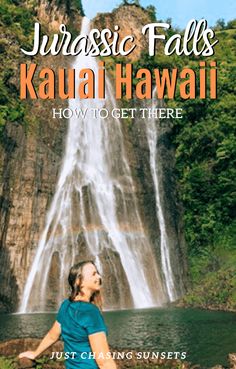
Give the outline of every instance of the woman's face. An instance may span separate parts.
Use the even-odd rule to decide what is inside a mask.
[[[92,263],[88,263],[83,266],[82,274],[83,278],[82,281],[81,290],[84,286],[84,288],[89,289],[94,292],[100,290],[101,286],[101,278],[96,268]]]

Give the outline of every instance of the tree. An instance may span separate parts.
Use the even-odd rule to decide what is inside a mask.
[[[140,6],[140,1],[138,0],[123,0],[123,5],[136,5]]]
[[[156,10],[155,6],[151,5],[150,5],[146,7],[147,12],[148,11],[150,18],[150,19],[152,22],[156,22]]]
[[[236,19],[232,19],[234,20],[228,21],[227,25],[227,29],[236,29]]]
[[[218,19],[216,22],[215,29],[218,30],[224,30],[226,27],[225,20],[222,18]]]

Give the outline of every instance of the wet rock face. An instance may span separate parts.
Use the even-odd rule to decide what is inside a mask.
[[[63,156],[68,121],[52,118],[52,108],[63,108],[68,106],[66,101],[30,100],[28,104],[32,118],[27,129],[17,123],[7,123],[4,133],[4,139],[0,148],[0,168],[1,172],[0,187],[0,225],[1,229],[0,248],[0,311],[5,312],[16,311],[35,254],[39,239],[45,224],[45,217],[54,193]],[[135,185],[137,198],[145,233],[147,233],[160,266],[160,254],[159,247],[160,237],[156,217],[155,198],[149,163],[149,151],[144,127],[140,122],[129,128],[124,123],[123,130],[126,150]],[[172,150],[168,145],[168,136],[163,130],[159,137],[163,184],[162,193],[165,203],[168,228],[173,241],[172,247],[178,249],[179,257],[184,259],[184,252],[180,246],[182,234],[175,196],[173,176],[173,159]],[[104,288],[107,292],[105,307],[133,307],[133,302],[124,271],[118,254],[111,248],[102,248],[100,256],[104,275]],[[100,29],[107,27],[112,28],[115,23],[121,27],[121,36],[135,34],[138,47],[132,55],[137,58],[146,45],[141,38],[141,26],[149,22],[148,14],[139,7],[127,5],[119,8],[111,14],[99,15],[94,21],[94,25]],[[62,8],[58,8],[57,1],[41,1],[37,10],[39,19],[44,19],[50,30],[56,29],[61,22],[69,23],[68,13]],[[55,253],[52,258],[47,286],[47,304],[48,310],[55,309],[58,303],[54,297],[58,291],[58,278],[61,268],[59,254]],[[73,227],[76,234],[77,244],[76,252],[80,260],[91,259],[91,253],[86,247],[83,233],[78,224],[78,219],[74,219]],[[37,58],[37,64],[41,67],[49,67],[56,70],[60,67],[67,67],[72,60],[59,56],[55,57],[45,57]],[[79,34],[81,17],[74,12],[72,16],[73,25]],[[83,188],[83,195],[86,202],[90,205],[91,199],[89,188]],[[117,211],[117,216],[122,227],[126,229],[127,224],[123,223],[121,206]],[[105,234],[100,235],[105,244],[109,244],[109,240]],[[90,227],[101,227],[101,223],[92,221]],[[78,208],[79,200],[74,193],[74,206]],[[118,187],[115,194],[119,201],[121,194]],[[85,214],[89,225],[91,216],[89,212]],[[183,269],[176,268],[178,278]],[[93,217],[97,210],[90,207]],[[128,210],[132,215],[132,207],[128,205]],[[71,253],[72,245],[68,243],[68,249]],[[126,195],[129,204],[129,189]],[[35,290],[40,289],[40,285],[36,285]]]
[[[18,297],[22,292],[23,285],[32,262],[32,258],[44,225],[45,213],[55,189],[55,185],[63,149],[63,145],[66,129],[66,123],[62,121],[52,122],[48,122],[48,116],[44,112],[49,109],[48,104],[44,104],[44,110],[37,122],[37,126],[33,132],[25,132],[23,127],[12,123],[7,124],[4,134],[6,139],[5,146],[1,148],[1,160],[3,171],[1,187],[2,189],[0,206],[1,220],[1,265],[0,269],[2,274],[1,282],[2,306],[3,311],[15,310],[18,301]],[[7,303],[8,300],[14,300],[14,308]],[[32,113],[37,114],[36,110],[33,106]]]
[[[157,131],[157,155],[156,160],[158,164],[160,196],[163,205],[163,209],[171,258],[170,263],[174,266],[173,271],[174,278],[177,282],[177,295],[181,296],[187,288],[187,280],[186,276],[187,270],[185,244],[182,220],[182,210],[178,201],[174,171],[175,162],[174,153],[170,138],[171,132],[171,122],[166,120],[156,121]],[[143,223],[148,234],[156,256],[159,267],[161,270],[160,239],[160,228],[157,220],[155,191],[150,166],[150,154],[147,139],[144,119],[139,120],[135,119],[129,126],[124,119],[123,128],[125,146],[136,187],[138,201]],[[114,25],[119,25],[119,32],[121,39],[128,34],[134,35],[135,39],[136,49],[125,59],[129,62],[138,60],[143,50],[148,48],[147,40],[141,32],[143,26],[151,22],[149,15],[144,9],[138,6],[127,4],[117,8],[112,13],[98,14],[93,22],[93,26],[99,29],[105,28],[109,28],[114,31]],[[142,107],[140,101],[130,101],[129,107],[137,108]],[[163,102],[159,102],[159,107],[165,107]],[[157,43],[156,47],[162,47],[161,43]]]
[[[121,308],[125,306],[128,308],[134,308],[134,303],[131,294],[126,275],[122,266],[119,254],[111,248],[103,248],[99,256],[100,263],[100,268],[98,268],[98,272],[101,274],[102,284],[102,288],[101,290],[103,302],[103,309],[117,309]],[[75,263],[84,260],[92,260],[96,264],[94,257],[87,249],[85,243],[84,236],[80,234],[80,239],[78,255],[75,259]],[[107,238],[106,242],[109,242],[107,235],[104,234],[100,237],[104,239]],[[106,233],[103,230],[102,233]]]
[[[167,120],[156,120],[155,123],[157,132],[156,153],[156,163],[158,171],[160,197],[166,229],[170,254],[170,262],[173,267],[172,269],[176,283],[177,294],[181,296],[187,288],[187,280],[186,275],[187,271],[185,243],[182,220],[182,210],[177,198],[174,164],[175,166],[174,151],[170,141],[171,129],[171,122]],[[149,236],[160,270],[162,269],[161,263],[160,244],[160,226],[158,220],[156,207],[155,190],[150,164],[150,152],[147,139],[146,128],[146,120],[142,119],[138,119],[128,126],[124,121],[123,127],[125,140],[125,145],[128,155],[133,177],[135,181],[137,192],[137,197],[141,211],[142,220]],[[140,102],[135,102],[135,107],[140,108]],[[162,106],[162,102],[158,102],[158,107]]]
[[[29,112],[27,126],[15,122],[6,124],[2,137],[0,147],[0,169],[1,173],[0,186],[0,278],[1,284],[0,301],[0,311],[5,312],[16,311],[23,289],[34,255],[45,221],[45,215],[55,190],[58,172],[60,168],[68,122],[62,119],[52,119],[52,108],[67,107],[67,101],[59,100],[28,100],[25,104]],[[38,66],[39,70],[43,67],[49,67],[56,70],[60,67],[69,66],[70,58],[64,58],[59,55],[55,58],[51,56],[43,57],[37,57],[33,60]],[[15,56],[18,67],[15,71],[15,79],[19,84],[19,65],[22,60],[20,54]]]
[[[29,112],[27,127],[17,123],[8,123],[5,127],[0,145],[0,274],[0,312],[7,312],[16,311],[23,289],[45,221],[45,215],[55,190],[58,173],[63,155],[64,145],[68,122],[63,119],[52,119],[52,108],[66,108],[69,102],[62,100],[29,100],[25,103]],[[82,10],[77,6],[76,8],[73,0],[64,2],[53,0],[43,0],[38,2],[36,9],[36,18],[43,26],[46,33],[58,32],[58,28],[61,23],[65,23],[76,29],[79,35],[80,30]],[[48,67],[56,71],[60,67],[65,68],[69,66],[72,58],[59,55],[57,57],[47,56],[24,60],[18,47],[12,65],[15,75],[11,77],[11,81],[19,91],[19,63],[36,63],[38,67],[36,75],[41,68]],[[55,281],[55,269],[56,262],[54,259],[53,273]],[[55,285],[52,278],[51,287]]]
[[[103,268],[103,272],[106,277],[103,282],[103,287],[106,292],[105,307],[111,309],[118,309],[126,306],[126,308],[133,308],[134,306],[126,275],[122,266],[119,254],[111,249],[104,248],[101,257]]]
[[[14,125],[8,125],[5,130],[3,145],[1,152],[1,167],[2,171],[1,182],[0,213],[1,238],[0,251],[0,261],[1,265],[0,270],[0,280],[2,285],[1,292],[0,307],[1,311],[6,312],[14,310],[18,302],[16,278],[13,271],[12,258],[10,245],[7,245],[7,234],[11,221],[12,223],[11,216],[14,206],[13,199],[14,193],[13,191],[15,180],[14,176],[12,176],[12,168],[17,156],[17,147],[22,148],[21,143],[24,142],[24,135],[21,127]]]

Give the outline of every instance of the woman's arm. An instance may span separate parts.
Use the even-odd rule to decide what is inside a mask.
[[[89,340],[92,351],[95,355],[95,359],[99,368],[102,369],[117,369],[117,367],[114,361],[109,355],[108,353],[110,352],[109,347],[107,341],[106,334],[103,332],[100,332],[89,335]]]
[[[42,340],[39,345],[35,351],[27,351],[20,354],[19,353],[19,358],[27,357],[28,358],[32,360],[33,360],[49,347],[59,339],[61,332],[61,328],[60,324],[56,321],[55,322],[50,330]]]

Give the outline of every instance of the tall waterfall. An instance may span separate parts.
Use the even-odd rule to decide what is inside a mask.
[[[116,106],[110,83],[107,78],[106,83],[106,99],[76,99],[69,101],[69,109],[82,109],[88,113],[78,119],[74,116],[70,119],[64,157],[55,193],[46,217],[45,227],[42,233],[25,286],[19,312],[43,311],[56,307],[66,294],[67,276],[70,267],[73,263],[86,257],[94,260],[104,277],[104,289],[106,290],[110,307],[119,308],[130,306],[141,308],[161,305],[168,300],[165,289],[147,233],[142,223],[137,204],[136,191],[131,175],[124,147],[120,119],[108,117],[110,119],[94,118],[91,109],[112,108]],[[97,79],[98,67],[96,59],[90,56],[77,55],[72,68],[79,71],[84,67],[92,69]],[[164,237],[162,232],[163,264],[164,273],[167,281],[170,270]],[[89,19],[83,18],[81,34],[87,35],[89,31]],[[173,283],[168,281],[168,294],[171,299],[174,294]],[[159,219],[162,223],[162,214],[159,209]]]
[[[158,130],[157,123],[155,118],[150,118],[152,119],[146,120],[146,126],[147,138],[149,147],[150,155],[150,163],[151,173],[155,190],[156,208],[157,217],[160,231],[160,248],[161,262],[165,283],[166,288],[168,295],[170,301],[174,301],[177,297],[174,281],[174,277],[170,260],[170,254],[169,243],[166,224],[163,209],[163,205],[162,200],[160,194],[161,193],[160,189],[159,180],[160,176],[158,163],[160,162],[158,155],[157,148]],[[155,107],[155,99],[152,100],[152,109],[156,108]],[[154,89],[153,96],[156,94]]]

